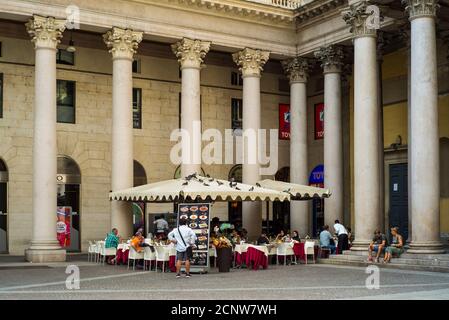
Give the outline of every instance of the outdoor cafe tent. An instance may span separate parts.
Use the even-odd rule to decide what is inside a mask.
[[[275,190],[287,193],[291,195],[291,200],[309,200],[315,198],[328,198],[331,196],[331,192],[327,189],[314,187],[292,183],[285,182],[268,179],[257,182],[257,184],[264,188]]]
[[[122,190],[112,192],[108,195],[110,200],[129,201],[157,202],[190,201],[286,201],[290,200],[290,194],[285,192],[262,187],[255,186],[207,177],[192,175],[185,178],[175,179],[162,181]]]

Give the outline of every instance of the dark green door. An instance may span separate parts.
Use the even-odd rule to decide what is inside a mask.
[[[408,168],[407,163],[403,163],[399,164],[391,164],[389,167],[390,184],[389,188],[390,194],[389,198],[390,202],[389,215],[389,223],[390,227],[398,227],[400,232],[404,239],[408,239],[408,186]]]

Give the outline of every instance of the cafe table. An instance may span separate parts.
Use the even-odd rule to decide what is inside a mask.
[[[252,266],[253,270],[258,270],[260,266],[261,267],[266,270],[268,266],[268,261],[269,251],[266,245],[256,245],[248,244],[247,246],[247,250],[245,260],[246,265],[248,269]]]
[[[247,250],[249,244],[243,243],[239,244],[236,244],[234,248],[234,266],[238,266],[241,267],[242,263],[246,262],[246,258]]]

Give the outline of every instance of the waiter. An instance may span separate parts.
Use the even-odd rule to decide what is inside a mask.
[[[344,250],[348,250],[349,249],[348,240],[348,233],[345,227],[341,224],[340,224],[339,220],[335,220],[335,223],[333,227],[338,238],[338,243],[337,247],[338,251],[338,254],[342,254]]]

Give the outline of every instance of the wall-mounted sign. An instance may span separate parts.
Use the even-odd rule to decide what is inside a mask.
[[[289,140],[290,138],[290,105],[288,104],[279,104],[279,139],[282,140]]]
[[[314,108],[314,112],[315,136],[315,140],[322,139],[324,136],[324,103],[318,103],[320,104],[315,104]]]
[[[312,186],[324,188],[324,165],[321,164],[317,166],[311,171],[311,173],[309,177],[309,185]]]

